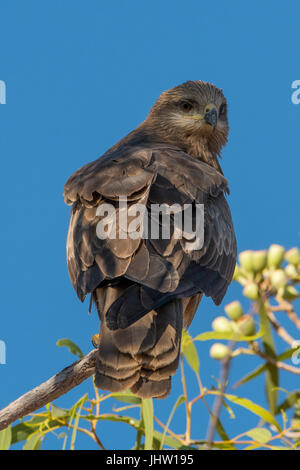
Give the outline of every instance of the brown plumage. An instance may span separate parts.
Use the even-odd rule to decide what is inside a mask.
[[[130,389],[139,396],[163,398],[168,395],[171,385],[171,376],[176,372],[179,358],[182,327],[191,323],[203,294],[212,298],[217,305],[221,302],[232,279],[236,258],[236,242],[230,211],[225,198],[229,188],[218,161],[221,149],[227,141],[228,128],[226,102],[221,90],[208,83],[197,81],[185,83],[163,93],[152,108],[146,120],[132,132],[106,152],[101,158],[84,166],[72,175],[66,183],[64,194],[66,203],[73,205],[67,244],[67,255],[70,278],[79,298],[83,301],[88,293],[92,294],[101,322],[99,351],[96,367],[96,383],[99,388],[112,391]],[[200,249],[192,251],[187,250],[187,238],[176,239],[172,217],[169,239],[133,238],[99,239],[96,233],[96,227],[101,218],[96,211],[102,204],[111,203],[118,209],[118,196],[126,196],[128,201],[127,212],[136,202],[150,209],[151,204],[204,204],[204,246]],[[117,235],[121,231],[117,221],[116,225]]]

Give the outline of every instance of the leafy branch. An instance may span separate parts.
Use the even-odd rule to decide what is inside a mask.
[[[300,330],[300,321],[295,307],[300,296],[296,286],[300,283],[300,254],[297,247],[287,251],[279,245],[273,245],[267,250],[241,252],[233,279],[242,286],[244,296],[250,304],[247,313],[238,300],[225,306],[224,315],[215,318],[212,323],[212,331],[203,332],[192,338],[187,331],[183,330],[180,366],[182,393],[175,400],[165,423],[159,416],[161,401],[142,400],[130,392],[100,394],[93,382],[94,396],[84,395],[68,409],[59,408],[53,401],[94,374],[96,349],[84,356],[79,347],[68,339],[59,340],[57,345],[66,347],[80,359],[50,379],[21,397],[0,411],[0,449],[7,449],[23,441],[23,449],[39,449],[49,434],[55,435],[64,448],[76,449],[79,434],[88,436],[99,449],[104,449],[105,439],[99,430],[99,424],[108,421],[129,426],[136,434],[134,449],[244,449],[285,449],[292,450],[300,448],[300,390],[285,390],[282,386],[282,371],[297,377],[300,373],[300,342],[295,341],[293,334]],[[209,350],[211,358],[220,362],[220,379],[216,386],[206,387],[200,375],[200,362],[197,346],[200,342],[208,345],[210,340],[214,342]],[[258,418],[257,426],[234,436],[226,430],[223,424],[223,408],[233,420],[238,414],[241,407]],[[249,397],[241,397],[228,392],[254,380],[263,374],[265,379],[265,389],[268,405],[267,409]],[[256,369],[247,372],[242,368],[243,374],[235,384],[231,384],[230,375],[232,362],[247,355],[257,359]],[[185,409],[185,428],[179,433],[173,429],[173,418],[183,404]],[[197,436],[193,436],[194,424],[200,422],[198,414],[203,406],[211,419],[207,430],[198,425],[196,429]],[[190,384],[191,374],[186,375],[186,363],[193,373],[198,385],[198,392],[192,398]],[[111,404],[111,412],[102,413],[102,404]],[[284,400],[278,404],[279,392],[286,394]],[[286,345],[283,351],[278,350],[281,345]],[[211,399],[215,400],[211,408]]]

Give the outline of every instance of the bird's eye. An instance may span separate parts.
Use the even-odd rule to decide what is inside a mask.
[[[181,101],[183,102],[180,102],[180,107],[184,112],[188,112],[192,110],[193,106],[190,102],[185,101]]]
[[[219,116],[224,116],[226,113],[226,103],[222,103],[219,109]]]

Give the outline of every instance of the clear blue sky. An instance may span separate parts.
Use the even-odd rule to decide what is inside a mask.
[[[266,248],[272,241],[290,247],[299,244],[300,107],[291,103],[291,83],[300,78],[299,61],[299,2],[226,1],[176,0],[152,1],[50,0],[0,0],[0,77],[7,85],[7,104],[0,107],[1,201],[1,311],[0,338],[7,344],[7,365],[0,365],[0,407],[43,381],[74,360],[68,352],[55,346],[57,338],[70,337],[86,352],[91,348],[90,337],[99,330],[97,316],[87,314],[88,306],[77,299],[68,278],[65,251],[65,245],[70,209],[64,203],[62,195],[64,182],[77,168],[99,156],[109,147],[139,124],[162,91],[186,80],[206,80],[223,89],[229,103],[230,139],[223,153],[222,167],[232,189],[229,199],[235,224],[239,250]],[[190,330],[192,334],[208,330],[214,317],[222,313],[222,307],[216,308],[210,300],[204,300]],[[208,358],[209,343],[199,345],[202,379],[209,387],[219,372],[218,364]],[[173,381],[173,392],[168,400],[156,404],[160,418],[165,420],[180,389],[179,375]],[[228,428],[237,432],[257,423],[249,414],[239,411],[239,423],[223,416]],[[239,391],[263,404],[263,382],[259,380],[254,384]],[[89,390],[87,382],[57,402],[66,407]],[[129,448],[133,436],[125,425],[118,428],[118,448]],[[100,435],[108,449],[115,441],[116,429],[105,422]],[[203,435],[199,427],[206,426],[207,412],[199,413],[199,421],[193,423],[193,436]],[[244,359],[237,361],[232,375],[237,377],[241,369],[250,370],[255,362]],[[231,286],[225,300],[226,304],[240,295],[239,287]],[[78,448],[93,448],[87,439],[79,438]],[[178,430],[183,422],[183,413],[179,412],[174,422]],[[43,448],[54,448],[57,440],[50,438]],[[297,388],[297,380],[288,377],[290,387]]]

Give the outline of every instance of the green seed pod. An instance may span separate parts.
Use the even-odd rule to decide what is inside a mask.
[[[274,244],[272,245],[271,245],[268,251],[267,257],[267,261],[268,267],[273,268],[278,268],[281,264],[284,258],[285,251],[283,246],[275,244]]]
[[[294,247],[287,251],[285,255],[285,259],[290,263],[295,266],[300,265],[300,253],[298,248],[296,247]]]
[[[236,321],[243,315],[243,310],[241,305],[239,301],[233,301],[224,307],[226,313],[231,320]]]
[[[239,319],[237,324],[239,332],[244,336],[250,336],[255,335],[256,331],[256,326],[252,315],[247,314],[245,315]]]
[[[213,322],[212,323],[212,327],[214,331],[224,333],[230,332],[234,331],[232,329],[231,322],[224,316],[220,316],[216,318],[215,318]]]
[[[266,267],[267,261],[267,251],[265,250],[258,250],[260,251],[255,251],[253,252],[252,261],[253,267],[256,272],[260,272]]]
[[[230,353],[230,352],[229,348],[225,345],[221,343],[215,343],[211,346],[209,354],[211,358],[219,360],[225,359]]]
[[[243,295],[251,299],[252,300],[258,300],[259,296],[259,290],[257,284],[253,282],[249,282],[244,288],[243,291]]]
[[[287,278],[285,273],[282,269],[278,269],[271,273],[270,281],[271,279],[271,284],[277,289],[278,289],[285,286],[287,282]]]
[[[239,254],[239,258],[240,264],[243,269],[248,272],[252,272],[253,270],[253,253],[251,250],[247,250],[245,251],[244,251]]]

